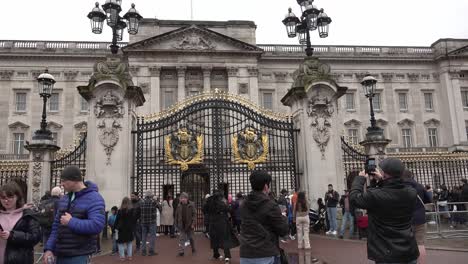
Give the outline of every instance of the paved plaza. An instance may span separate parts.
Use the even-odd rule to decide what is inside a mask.
[[[347,263],[352,264],[365,264],[370,263],[367,259],[365,241],[341,240],[315,235],[311,235],[311,242],[312,248],[310,251],[298,250],[296,241],[281,244],[290,255],[290,264],[296,264],[322,263],[335,264]],[[154,263],[189,264],[222,263],[218,261],[210,260],[212,254],[209,248],[209,240],[199,234],[196,238],[197,253],[192,255],[189,248],[184,257],[177,257],[177,246],[178,240],[169,238],[164,236],[157,239],[157,247],[158,256],[150,257],[135,256],[132,263],[145,264]],[[468,240],[455,240],[456,245],[454,248],[449,240],[445,244],[453,250],[436,250],[434,247],[428,246],[433,249],[428,250],[428,264],[444,263],[451,264],[465,264],[468,257]],[[114,263],[119,260],[118,256],[109,256],[108,249],[104,251],[103,255],[93,259],[93,264],[101,264]],[[239,264],[239,247],[231,251],[233,257],[232,264]],[[320,262],[313,262],[312,258],[318,258]],[[104,241],[104,248],[108,247],[106,239]],[[445,243],[439,243],[441,248]],[[428,244],[433,244],[430,240]]]

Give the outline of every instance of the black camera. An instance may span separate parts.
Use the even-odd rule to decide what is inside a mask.
[[[365,173],[369,175],[371,175],[375,173],[377,167],[375,158],[369,158],[366,160],[365,167]]]

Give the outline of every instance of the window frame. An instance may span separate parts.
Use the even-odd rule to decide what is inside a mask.
[[[348,128],[347,130],[348,134],[348,138],[350,142],[352,142],[354,144],[358,144],[360,140],[359,129],[355,128]],[[353,134],[350,132],[355,132],[355,135],[351,135]]]
[[[410,128],[403,128],[401,129],[402,141],[402,147],[405,148],[412,148],[413,146],[412,129]],[[406,135],[405,136],[405,131],[409,131],[410,132]],[[407,139],[409,139],[409,145],[407,140]]]
[[[28,105],[27,102],[27,92],[23,91],[19,91],[15,92],[15,112],[19,112],[22,113],[27,112]],[[20,109],[18,108],[19,104],[18,95],[21,95],[19,94],[24,95],[24,109]]]
[[[466,110],[468,110],[468,89],[462,89],[461,92],[461,97],[463,108]]]
[[[162,90],[163,94],[162,103],[163,109],[169,109],[173,104],[174,106],[176,99],[175,101],[174,95],[175,97],[175,91],[173,90]],[[170,98],[170,102],[171,102],[168,106],[167,101],[168,98]],[[169,95],[171,96],[168,96]]]
[[[401,112],[405,112],[408,111],[408,93],[406,92],[398,92],[398,107]]]
[[[434,93],[432,92],[423,92],[424,105],[425,111],[434,111]],[[430,108],[428,108],[427,100],[426,95],[430,95]]]
[[[438,133],[438,129],[434,127],[430,127],[428,128],[427,129],[428,137],[429,147],[438,147],[439,145]],[[435,134],[432,134],[431,131],[435,131]]]
[[[261,96],[262,94],[262,99],[261,104],[264,109],[273,110],[274,110],[274,92],[272,91],[262,91]],[[265,103],[265,95],[267,95],[267,94],[271,96],[271,107],[267,107]]]
[[[25,150],[24,148],[26,133],[22,132],[13,132],[12,135],[12,153],[16,155],[21,155],[25,154]],[[22,135],[22,141],[21,139],[19,140],[17,139],[17,135]]]
[[[380,91],[376,91],[378,92],[375,92],[373,99],[372,97],[372,102],[374,111],[379,112],[383,111],[382,110],[382,93]],[[378,102],[378,107],[376,107],[376,102]],[[378,100],[375,99],[378,98]]]
[[[356,110],[355,93],[356,92],[349,92],[351,93],[346,93],[345,100],[345,107],[346,111],[354,111]],[[351,98],[351,102],[352,103],[349,104],[350,101],[347,99]],[[350,106],[350,104],[353,106],[352,107],[348,107]]]
[[[86,113],[89,112],[89,104],[86,99],[80,96],[80,112]],[[86,106],[84,109],[83,106]]]
[[[60,93],[56,92],[55,93],[54,91],[48,99],[47,105],[48,111],[48,112],[52,112],[55,113],[60,111]],[[58,108],[54,109],[51,108],[52,104],[52,98],[55,97],[55,95],[57,99],[56,106]],[[55,107],[55,102],[54,105]]]

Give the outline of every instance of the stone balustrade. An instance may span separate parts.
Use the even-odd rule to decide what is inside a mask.
[[[378,46],[313,46],[315,53],[324,56],[329,55],[352,56],[379,56],[386,57],[390,56],[397,57],[425,57],[429,58],[434,56],[434,52],[432,48],[428,47],[400,47]],[[0,49],[25,49],[29,50],[33,49],[40,50],[60,50],[64,52],[71,50],[108,50],[111,43],[107,42],[67,41],[36,41],[14,40],[0,40]],[[305,52],[305,46],[299,45],[264,44],[258,44],[257,46],[265,51],[265,55],[281,55],[304,56]],[[121,42],[118,46],[125,47],[128,43]]]

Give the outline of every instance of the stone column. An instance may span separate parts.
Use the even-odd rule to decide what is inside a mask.
[[[212,67],[210,66],[204,66],[206,67],[202,67],[203,75],[203,90],[205,93],[210,91],[211,89],[211,75]]]
[[[249,79],[249,88],[250,100],[256,104],[259,104],[259,97],[258,78],[258,68],[254,67],[250,67],[249,69],[248,67]]]
[[[141,88],[134,86],[128,70],[128,63],[124,58],[118,55],[112,55],[104,62],[98,62],[94,67],[95,71],[91,77],[88,86],[82,86],[78,87],[79,92],[88,102],[92,111],[88,118],[87,151],[87,179],[96,183],[105,200],[107,209],[114,205],[119,204],[122,198],[130,194],[132,184],[130,180],[132,175],[133,143],[131,132],[136,124],[136,107],[142,106],[145,101]]]
[[[33,139],[30,144],[29,144],[24,147],[29,151],[30,159],[28,174],[28,180],[27,185],[29,186],[27,195],[28,199],[27,203],[33,203],[37,205],[40,203],[40,199],[46,191],[50,191],[53,186],[50,186],[51,180],[51,165],[50,163],[53,159],[54,153],[60,149],[59,147],[54,144],[51,140],[39,140]]]
[[[150,102],[151,106],[150,107],[151,113],[155,113],[160,111],[160,81],[160,77],[161,67],[157,66],[150,67],[150,75],[151,73],[150,82],[150,97],[151,95]]]
[[[295,73],[296,78],[291,88],[281,101],[285,105],[291,107],[291,112],[295,114],[293,118],[296,127],[300,129],[298,140],[298,164],[303,176],[300,180],[300,189],[306,191],[312,204],[316,204],[317,199],[327,191],[328,184],[332,184],[339,193],[345,188],[342,161],[340,132],[343,127],[343,118],[340,112],[338,100],[346,92],[347,88],[339,86],[332,78],[330,74],[330,67],[314,58],[306,58],[304,62]]]
[[[230,94],[238,94],[238,67],[229,67],[227,68],[228,78],[228,90]]]
[[[185,94],[186,92],[185,81],[186,67],[181,66],[176,68],[177,69],[178,83],[178,88],[177,99],[178,101],[182,101],[186,96]]]

